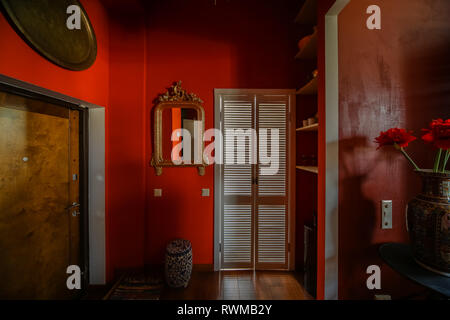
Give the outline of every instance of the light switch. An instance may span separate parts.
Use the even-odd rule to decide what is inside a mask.
[[[162,197],[162,189],[154,189],[154,197]]]
[[[202,189],[202,196],[205,197],[209,197],[210,195],[210,189],[208,188],[204,189]]]
[[[381,206],[382,208],[381,212],[382,214],[382,220],[381,218],[382,224],[382,229],[392,229],[392,200],[382,200]]]

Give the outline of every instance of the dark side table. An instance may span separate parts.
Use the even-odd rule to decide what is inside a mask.
[[[393,243],[387,243],[379,246],[379,252],[381,257],[392,269],[416,283],[447,298],[450,298],[450,278],[432,272],[418,265],[413,258],[409,244]]]

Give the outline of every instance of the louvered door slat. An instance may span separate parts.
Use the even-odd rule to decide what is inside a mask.
[[[279,264],[284,265],[286,261],[286,206],[282,205],[275,206],[269,205],[260,205],[258,208],[258,240],[257,238],[258,246],[258,263]]]
[[[276,97],[264,95],[259,95],[257,99],[256,111],[257,115],[256,119],[259,136],[258,148],[266,148],[266,153],[269,158],[272,157],[279,159],[277,165],[260,163],[265,159],[259,159],[257,172],[258,176],[257,194],[256,201],[256,268],[261,269],[282,269],[287,268],[287,191],[287,120],[289,101],[287,97]],[[274,131],[278,132],[278,138],[273,141],[272,137]],[[263,170],[272,166],[273,170],[269,174]],[[278,150],[278,157],[271,152]],[[267,130],[267,135],[261,134],[263,130]]]
[[[231,267],[245,264],[250,265],[252,261],[252,205],[224,205],[224,247],[223,251],[224,257],[223,261],[226,266]]]
[[[252,118],[253,108],[253,102],[234,100],[233,98],[229,99],[225,98],[223,108],[224,142],[224,157],[225,161],[224,168],[224,195],[228,196],[233,195],[240,195],[251,196],[252,190],[252,169],[249,163],[249,151],[248,144],[246,144],[245,155],[245,164],[238,164],[236,151],[237,139],[231,130],[240,129],[251,129],[253,126]],[[228,159],[233,159],[233,164],[229,164]]]
[[[259,164],[259,173],[258,196],[286,196],[286,145],[287,141],[286,136],[287,103],[281,103],[277,102],[269,103],[264,103],[262,102],[258,104],[258,115],[257,119],[260,133],[262,128],[267,130],[267,136],[259,134],[259,148],[264,145],[267,146],[267,154],[270,155],[270,150],[272,150],[272,141],[270,133],[270,130],[278,130],[279,154],[278,172],[274,175],[263,175],[262,172],[263,168],[268,168],[270,165]]]
[[[253,237],[253,200],[252,167],[249,161],[249,150],[248,143],[245,144],[245,150],[244,163],[239,164],[236,148],[238,142],[236,138],[244,136],[236,136],[234,130],[239,128],[245,135],[245,130],[253,128],[253,113],[254,105],[252,100],[247,96],[235,96],[231,95],[222,97],[223,104],[222,109],[223,117],[222,122],[224,134],[224,143],[223,188],[224,201],[223,216],[223,235],[222,266],[225,268],[252,268],[254,264]]]

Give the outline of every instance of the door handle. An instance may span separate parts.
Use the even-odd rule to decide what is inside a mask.
[[[80,204],[76,202],[73,202],[71,206],[66,208],[66,210],[72,210],[76,208],[80,207]]]
[[[80,212],[77,210],[72,212],[72,216],[75,217],[78,215],[80,215]]]

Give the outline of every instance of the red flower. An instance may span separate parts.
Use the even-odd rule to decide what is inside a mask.
[[[445,120],[445,121],[441,119],[437,119],[432,121],[430,125],[430,129],[422,129],[426,133],[421,138],[426,142],[433,144],[436,148],[440,148],[444,150],[450,149],[450,119]]]
[[[379,137],[375,138],[375,142],[379,144],[378,149],[384,146],[391,145],[396,145],[403,148],[408,146],[409,143],[417,139],[409,132],[404,129],[392,128],[385,132],[381,132]]]

